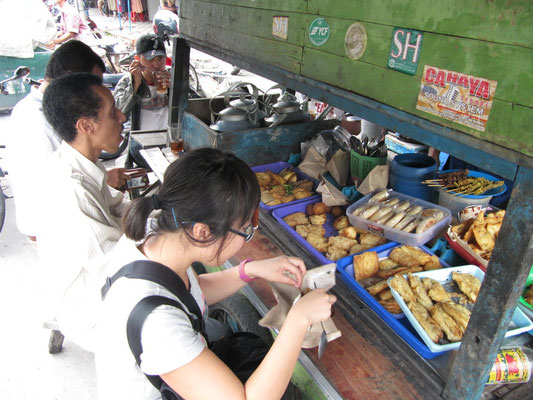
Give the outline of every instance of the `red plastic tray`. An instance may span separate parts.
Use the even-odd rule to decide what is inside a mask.
[[[474,257],[469,253],[458,243],[452,240],[447,233],[445,233],[445,237],[449,244],[451,248],[465,260],[468,264],[472,264],[477,266],[484,272],[486,272],[486,267],[481,263]]]

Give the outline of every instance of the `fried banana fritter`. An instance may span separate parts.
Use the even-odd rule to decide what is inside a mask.
[[[439,325],[435,322],[426,309],[421,305],[414,301],[412,301],[407,304],[413,315],[434,343],[438,343],[444,336],[443,332]]]
[[[462,292],[473,302],[475,302],[479,293],[480,288],[481,284],[480,280],[474,276],[466,273],[452,272],[452,278],[457,284]]]

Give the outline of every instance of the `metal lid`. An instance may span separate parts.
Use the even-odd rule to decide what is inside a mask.
[[[220,119],[226,121],[240,121],[247,120],[248,118],[249,112],[245,110],[234,107],[230,107],[223,109],[220,113]]]
[[[242,98],[238,98],[240,99],[233,100],[229,102],[229,105],[233,107],[238,107],[244,109],[248,111],[252,111],[255,109],[256,105],[256,101],[254,99]]]

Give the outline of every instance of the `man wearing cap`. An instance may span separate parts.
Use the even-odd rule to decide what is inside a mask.
[[[131,122],[131,130],[153,130],[166,129],[168,120],[168,94],[157,93],[157,81],[168,89],[170,82],[170,73],[165,70],[166,56],[165,45],[159,37],[153,34],[144,34],[136,40],[136,56],[129,69],[129,74],[125,74],[118,83],[114,91],[114,95],[117,106],[124,114],[129,115]],[[142,160],[134,159],[141,167],[149,168]]]

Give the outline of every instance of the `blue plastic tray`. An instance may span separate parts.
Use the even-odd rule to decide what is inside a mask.
[[[326,256],[313,247],[291,227],[283,221],[283,218],[288,215],[298,212],[304,212],[307,205],[311,203],[315,203],[320,200],[309,198],[302,202],[281,207],[273,211],[273,216],[281,225],[284,229],[288,232],[314,256],[323,264],[334,262],[325,257]],[[326,222],[323,226],[325,230],[325,237],[336,236],[338,235],[338,231],[332,225],[336,218],[329,214],[328,213]],[[388,242],[384,244],[365,251],[381,251],[398,244],[394,242]]]
[[[403,314],[391,314],[382,306],[360,285],[356,281],[354,277],[353,266],[353,256],[348,256],[337,261],[337,269],[345,282],[357,295],[360,298],[384,320],[391,328],[419,354],[426,359],[432,359],[444,352],[432,352],[424,342],[409,320]],[[401,244],[391,242],[395,245],[377,253],[379,258],[385,258],[396,247],[401,246]],[[418,247],[429,254],[434,255],[427,247],[423,246]],[[450,266],[440,259],[439,260],[443,268],[447,268]]]
[[[462,195],[459,197],[466,199],[474,199],[485,198],[491,196],[497,196],[502,194],[506,192],[507,188],[504,182],[503,186],[498,187],[486,192],[482,195]],[[482,177],[490,181],[498,181],[502,180],[488,174],[476,171],[469,171],[469,176],[476,178],[478,177]],[[458,169],[452,169],[448,170],[442,171],[435,175],[435,179],[438,179],[438,176],[444,173],[452,172],[454,171],[458,171]]]
[[[278,173],[287,168],[295,172],[299,180],[309,180],[313,182],[313,191],[315,191],[318,186],[319,182],[302,172],[292,165],[288,163],[284,162],[277,162],[258,166],[250,167],[254,173],[261,172],[265,172],[269,170],[274,173]],[[307,200],[312,199],[316,202],[318,198],[322,198],[320,194],[315,194],[313,196],[274,206],[268,206],[262,202],[260,202],[260,207],[267,211],[271,211],[284,206],[292,204],[300,203]]]

